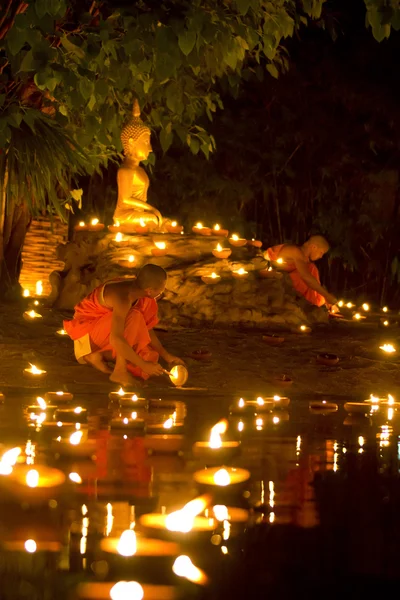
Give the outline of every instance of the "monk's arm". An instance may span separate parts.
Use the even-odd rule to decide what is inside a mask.
[[[125,323],[126,317],[131,307],[129,300],[121,300],[114,296],[112,304],[113,308],[110,337],[110,343],[117,354],[134,365],[143,369],[146,363],[133,349],[126,340],[124,336]]]
[[[318,293],[325,298],[328,303],[332,304],[336,304],[336,298],[331,294],[328,291],[325,287],[321,285],[309,271],[308,267],[308,263],[301,259],[296,256],[292,258],[296,269],[303,280],[310,288]]]
[[[158,351],[159,356],[168,362],[169,354],[166,350],[162,345],[158,337],[152,328],[149,332],[151,342],[151,346],[157,353]]]

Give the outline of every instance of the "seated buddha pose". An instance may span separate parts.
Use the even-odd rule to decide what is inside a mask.
[[[135,279],[122,279],[109,281],[99,286],[75,307],[73,320],[64,321],[64,328],[74,342],[75,356],[79,363],[88,364],[105,373],[110,373],[110,380],[125,386],[136,383],[132,375],[146,379],[152,375],[159,375],[163,373],[162,367],[157,363],[160,356],[169,364],[184,364],[181,359],[172,355],[164,349],[153,329],[158,321],[157,313],[158,309],[156,300],[164,292],[167,275],[163,268],[149,264],[141,269]],[[111,372],[105,361],[115,359],[115,368]]]
[[[291,244],[283,244],[272,247],[267,250],[264,255],[266,259],[274,263],[281,269],[289,272],[295,290],[312,304],[319,307],[326,305],[328,309],[335,313],[338,310],[336,306],[337,301],[334,295],[328,292],[326,288],[321,285],[318,269],[314,262],[322,257],[329,249],[329,245],[327,241],[323,236],[315,235],[309,238],[303,245],[299,247]]]
[[[147,203],[147,193],[149,185],[149,179],[144,169],[140,166],[140,162],[147,159],[152,149],[150,139],[150,129],[143,122],[140,117],[140,108],[136,99],[133,108],[133,114],[123,128],[121,135],[125,158],[117,173],[118,195],[117,205],[113,217],[115,223],[119,222],[125,229],[132,228],[132,233],[136,231],[135,227],[143,222],[151,228],[159,228],[162,224],[162,217],[159,211]]]

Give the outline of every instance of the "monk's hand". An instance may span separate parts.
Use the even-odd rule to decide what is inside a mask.
[[[331,314],[336,314],[340,312],[340,310],[336,303],[328,307]]]
[[[337,304],[337,300],[335,296],[333,294],[329,294],[329,292],[325,297],[327,307],[329,308],[333,305],[335,305]]]
[[[179,365],[186,366],[185,362],[180,358],[171,354],[168,353],[166,357],[165,355],[165,359],[169,366]]]
[[[163,374],[164,372],[161,366],[157,363],[149,362],[145,361],[141,368],[144,372],[150,376],[158,376]]]

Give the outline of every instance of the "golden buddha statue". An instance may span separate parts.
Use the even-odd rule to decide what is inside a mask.
[[[160,212],[155,208],[147,203],[147,193],[149,185],[149,179],[144,169],[140,166],[140,162],[147,159],[152,149],[150,139],[150,128],[143,123],[140,117],[140,108],[137,98],[133,106],[132,116],[124,126],[121,135],[125,158],[117,173],[118,195],[117,205],[113,217],[115,223],[117,222],[126,229],[135,231],[138,225],[145,225],[152,229],[160,228],[162,224],[162,217]]]

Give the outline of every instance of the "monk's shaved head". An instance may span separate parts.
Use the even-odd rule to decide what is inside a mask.
[[[167,274],[164,269],[156,265],[151,264],[147,264],[141,268],[137,276],[136,281],[137,286],[141,289],[144,290],[151,288],[156,290],[164,286],[167,278]]]
[[[307,244],[311,246],[315,246],[324,251],[324,253],[328,251],[330,247],[328,241],[323,236],[319,235],[314,235],[310,237],[306,243]]]

